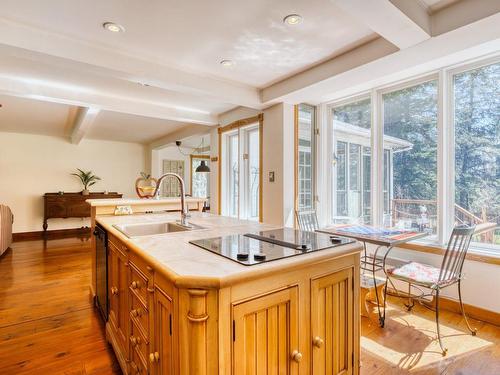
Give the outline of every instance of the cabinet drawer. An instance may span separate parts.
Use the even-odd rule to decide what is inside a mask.
[[[149,298],[148,293],[149,295],[148,288],[148,279],[143,273],[139,271],[133,263],[129,262],[130,267],[130,282],[129,287],[132,292],[138,297],[144,306],[148,307]]]
[[[132,349],[131,353],[131,357],[129,365],[129,374],[132,375],[147,375],[148,373],[148,368],[144,361],[139,354],[137,350],[133,349]]]
[[[55,201],[51,202],[50,201],[46,202],[46,212],[45,214],[47,218],[64,218],[68,216],[67,214],[66,203],[64,202]]]
[[[122,242],[110,233],[108,231],[108,244],[112,245],[113,246],[125,256],[128,250],[126,246],[122,244]]]
[[[130,307],[131,305],[130,314],[131,318],[134,322],[139,328],[142,332],[143,336],[148,339],[149,337],[149,312],[148,310],[134,293],[130,293],[130,302],[131,300]]]
[[[91,215],[91,209],[89,204],[85,202],[73,202],[75,203],[70,203],[67,207],[67,215],[70,217],[90,217]]]
[[[136,352],[136,356],[139,360],[134,361],[138,364],[141,363],[145,368],[147,364],[146,360],[147,360],[149,353],[149,342],[143,335],[141,331],[137,326],[133,320],[130,326],[130,335],[131,353]]]

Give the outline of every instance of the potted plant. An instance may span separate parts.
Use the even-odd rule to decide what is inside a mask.
[[[71,174],[79,178],[83,186],[82,195],[89,195],[90,193],[88,189],[89,187],[94,185],[97,181],[101,180],[100,177],[94,175],[92,171],[88,171],[86,172],[78,168],[77,167],[78,173],[73,173]]]
[[[141,172],[140,175],[141,177],[137,178],[135,186],[137,195],[141,198],[152,198],[156,189],[157,184],[157,180],[151,177],[151,175],[145,172]]]

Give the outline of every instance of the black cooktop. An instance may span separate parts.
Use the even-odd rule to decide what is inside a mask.
[[[300,231],[289,228],[282,228],[277,230],[263,231],[254,233],[240,234],[190,241],[190,243],[209,251],[247,266],[263,263],[288,257],[295,256],[343,245],[354,242],[352,239],[315,232]]]

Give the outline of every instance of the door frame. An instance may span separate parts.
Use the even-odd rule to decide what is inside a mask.
[[[258,123],[259,135],[259,222],[263,221],[262,211],[263,203],[262,196],[263,198],[263,133],[264,115],[261,113],[255,116],[235,121],[225,126],[218,128],[218,179],[217,183],[218,205],[218,214],[221,215],[222,207],[222,172],[223,168],[222,165],[223,161],[222,148],[222,135],[227,132],[256,123]]]

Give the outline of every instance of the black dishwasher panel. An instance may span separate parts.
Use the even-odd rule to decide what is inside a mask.
[[[96,251],[96,293],[95,304],[102,318],[106,322],[108,318],[108,291],[107,258],[107,232],[102,227],[97,224],[94,231]]]

